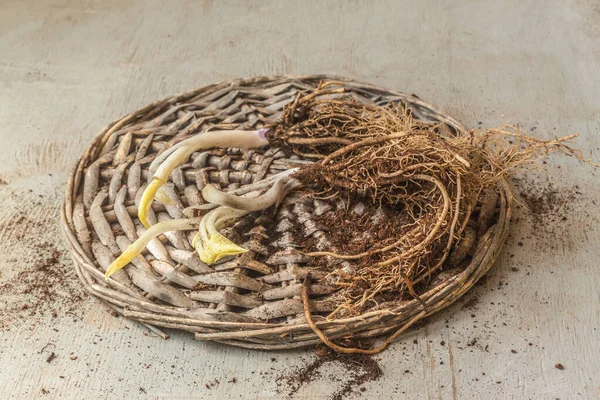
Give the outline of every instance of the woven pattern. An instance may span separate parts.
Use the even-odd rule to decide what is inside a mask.
[[[158,327],[179,329],[193,332],[198,340],[213,340],[239,346],[260,349],[282,349],[313,345],[321,341],[306,323],[300,296],[303,280],[309,272],[313,281],[310,293],[310,309],[318,326],[330,339],[371,337],[389,333],[450,305],[469,289],[492,265],[507,235],[510,215],[510,195],[506,185],[500,188],[500,199],[479,207],[490,209],[492,217],[473,239],[477,246],[466,262],[458,249],[454,257],[457,265],[435,275],[417,299],[389,301],[361,315],[348,318],[327,320],[326,315],[336,307],[337,289],[323,282],[324,274],[311,266],[308,259],[296,250],[303,236],[313,238],[318,247],[329,248],[327,227],[315,222],[315,217],[341,206],[336,201],[306,199],[291,194],[275,214],[251,213],[227,229],[227,236],[251,251],[211,267],[201,262],[191,245],[193,232],[169,232],[152,241],[143,254],[108,280],[104,280],[104,272],[115,258],[145,230],[137,218],[137,206],[148,179],[148,167],[158,154],[191,135],[208,130],[229,129],[257,129],[276,120],[286,105],[292,102],[300,91],[313,91],[322,80],[342,82],[348,95],[361,102],[383,105],[391,102],[400,103],[411,110],[415,119],[440,123],[450,131],[466,131],[461,124],[412,96],[341,78],[326,76],[264,77],[220,83],[153,103],[107,126],[96,138],[77,162],[69,179],[62,211],[63,227],[79,279],[91,293],[125,316],[140,321],[158,334],[166,336]],[[166,187],[169,197],[180,199],[178,203],[166,206],[154,201],[149,217],[151,223],[180,218],[185,207],[204,204],[200,191],[209,182],[224,190],[242,194],[271,185],[274,176],[311,162],[296,156],[288,157],[278,149],[272,147],[258,150],[218,149],[193,154],[189,161],[174,171]],[[265,234],[268,227],[278,233],[275,237]]]

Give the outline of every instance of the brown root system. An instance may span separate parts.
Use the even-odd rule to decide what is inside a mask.
[[[337,196],[364,200],[373,207],[390,209],[403,222],[364,250],[344,252],[305,250],[306,254],[315,258],[344,259],[353,265],[352,273],[337,268],[330,272],[329,281],[343,288],[345,302],[338,310],[342,315],[357,314],[385,299],[386,294],[418,296],[413,287],[428,278],[447,263],[449,256],[467,236],[488,224],[495,211],[497,198],[494,194],[499,181],[514,172],[527,167],[550,152],[559,151],[583,159],[578,152],[564,143],[576,135],[550,141],[545,141],[523,134],[518,127],[473,131],[466,133],[457,132],[443,123],[425,122],[413,118],[411,111],[400,103],[383,106],[364,104],[328,88],[329,84],[324,83],[315,92],[299,94],[295,101],[285,109],[280,122],[271,127],[268,140],[289,152],[314,159],[314,164],[300,170],[296,175],[308,196],[319,197]],[[332,230],[337,229],[335,220],[328,222]],[[460,251],[467,254],[468,248]]]

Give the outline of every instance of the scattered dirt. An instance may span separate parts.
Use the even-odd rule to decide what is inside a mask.
[[[531,214],[533,220],[537,227],[547,224],[549,222],[558,222],[568,220],[568,212],[572,210],[572,203],[578,200],[581,193],[572,188],[567,189],[563,188],[559,190],[550,186],[542,186],[521,180],[519,183],[521,197],[527,206]]]
[[[57,357],[56,353],[52,352],[51,353],[46,360],[47,363],[49,363]]]
[[[527,181],[523,179],[513,179],[516,184],[521,202],[526,206],[526,210],[530,217],[533,226],[534,234],[538,240],[538,244],[543,244],[544,247],[549,246],[554,249],[558,247],[559,243],[565,242],[569,244],[569,240],[564,240],[565,225],[574,223],[571,221],[576,215],[576,211],[583,198],[582,193],[578,185],[567,187],[555,187],[549,183]],[[523,246],[524,242],[518,241],[517,246]]]
[[[479,296],[475,295],[472,295],[463,305],[460,310],[477,310],[479,301]]]
[[[321,372],[323,365],[330,363],[336,363],[345,369],[345,378],[339,377],[331,378],[335,382],[342,382],[342,387],[330,396],[330,400],[341,400],[346,398],[348,394],[357,390],[364,393],[367,389],[363,385],[364,383],[378,380],[383,374],[378,362],[371,356],[358,354],[343,354],[337,353],[325,347],[317,347],[316,351],[317,359],[305,366],[294,371],[289,372],[276,378],[279,393],[286,393],[289,398],[300,390],[304,386],[311,383],[316,379],[322,376]]]
[[[211,388],[220,384],[220,381],[218,379],[214,379],[214,380],[205,384],[205,388],[210,390]]]
[[[3,300],[0,306],[0,330],[8,330],[25,322],[38,323],[41,317],[48,316],[55,317],[72,311],[80,306],[81,301],[88,297],[82,288],[70,265],[66,252],[60,246],[60,236],[55,225],[35,220],[36,216],[29,212],[17,211],[8,219],[3,240],[5,246],[10,246],[11,251],[7,252],[6,264],[3,268],[0,284],[0,296]]]

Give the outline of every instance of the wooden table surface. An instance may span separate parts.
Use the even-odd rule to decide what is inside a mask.
[[[159,98],[222,80],[255,75],[327,73],[351,77],[420,96],[471,127],[518,123],[543,138],[579,132],[578,146],[597,161],[600,144],[600,7],[596,0],[508,1],[226,1],[0,0],[0,398],[90,398],[286,398],[294,388],[280,377],[292,375],[316,360],[313,350],[266,353],[194,341],[190,334],[172,333],[171,340],[158,339],[137,323],[113,316],[100,302],[82,294],[58,228],[58,209],[71,165],[103,126],[120,116]],[[353,386],[346,398],[457,399],[600,399],[599,172],[568,157],[551,157],[547,165],[549,174],[533,173],[515,190],[536,194],[543,202],[551,198],[554,209],[538,215],[522,208],[517,209],[512,234],[496,265],[473,291],[374,358],[384,372],[380,379]],[[320,366],[313,380],[298,387],[292,398],[330,398],[361,372],[333,361]]]

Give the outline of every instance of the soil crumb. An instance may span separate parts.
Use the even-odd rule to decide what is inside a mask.
[[[68,313],[80,307],[81,302],[88,297],[82,288],[68,260],[67,253],[59,243],[60,237],[55,224],[35,219],[35,215],[17,210],[7,221],[4,238],[4,246],[10,246],[0,277],[0,296],[3,300],[0,306],[0,330],[9,330],[25,323],[36,324],[44,317],[54,318]]]
[[[306,366],[288,372],[276,378],[279,393],[284,393],[291,397],[307,384],[309,384],[318,378],[324,376],[323,366],[334,363],[343,368],[345,373],[343,379],[341,376],[331,377],[332,383],[338,382],[342,383],[341,387],[328,397],[331,400],[341,400],[346,398],[351,393],[357,391],[363,393],[367,390],[362,384],[377,380],[384,374],[378,363],[372,356],[359,354],[341,354],[333,351],[326,347],[320,346],[316,350],[317,358]]]
[[[478,310],[479,296],[475,295],[471,295],[471,297],[462,305],[461,310]]]
[[[558,247],[558,243],[563,242],[563,236],[566,230],[564,225],[574,223],[570,220],[577,216],[578,206],[584,198],[582,193],[577,185],[564,187],[556,187],[548,182],[534,182],[521,179],[513,179],[516,185],[519,196],[519,201],[524,204],[529,215],[534,229],[535,236],[544,239],[538,243],[544,243],[544,246]],[[517,244],[522,247],[522,241]]]

